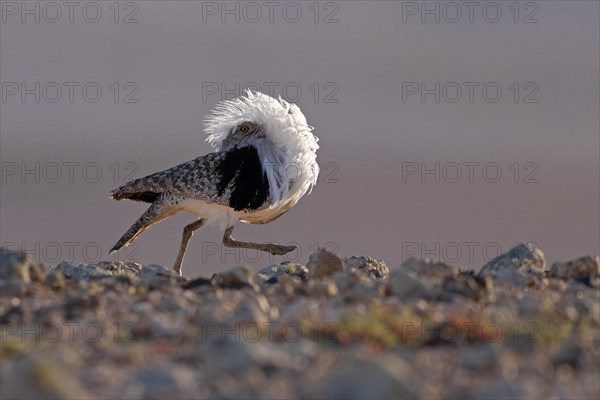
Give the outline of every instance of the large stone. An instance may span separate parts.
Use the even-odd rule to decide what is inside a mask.
[[[456,275],[457,271],[448,264],[439,261],[423,260],[412,257],[402,263],[401,268],[404,269],[408,269],[416,273],[421,275],[425,275],[435,277],[446,277]]]
[[[343,259],[344,267],[351,272],[364,274],[365,275],[372,279],[382,279],[387,278],[389,274],[389,270],[384,261],[373,259],[374,258],[364,256],[358,257],[352,256],[354,257],[347,257]]]
[[[203,287],[212,287],[215,283],[212,279],[203,277],[197,277],[185,282],[182,286],[185,289],[193,289]]]
[[[61,272],[67,279],[81,280],[85,279],[100,278],[110,276],[110,272],[104,269],[98,267],[92,264],[81,264],[69,261],[62,261],[56,266],[55,271]]]
[[[395,295],[403,298],[408,297],[420,297],[425,295],[431,288],[428,283],[420,279],[418,275],[411,271],[399,270],[394,270],[390,275],[387,284],[388,291]]]
[[[336,273],[333,277],[333,279],[339,289],[339,296],[342,301],[347,303],[356,302],[364,302],[370,299],[381,298],[384,294],[386,281],[378,279],[374,279],[363,273],[351,273],[346,270],[346,271]]]
[[[216,285],[222,288],[229,289],[239,289],[249,287],[256,289],[257,287],[253,279],[252,270],[246,266],[239,266],[227,271],[213,275],[211,279],[214,283]]]
[[[442,282],[434,287],[434,288],[437,293],[434,300],[449,301],[458,295],[468,298],[475,299],[482,297],[486,289],[485,279],[467,274],[455,274],[457,275],[445,277]],[[490,285],[492,284],[489,277]]]
[[[148,264],[140,268],[138,274],[139,280],[138,285],[150,289],[179,284],[184,282],[186,280],[172,270],[157,264]],[[135,272],[127,272],[127,274],[135,274]],[[128,271],[133,271],[136,269],[131,269]]]
[[[344,265],[342,259],[337,255],[319,247],[315,253],[310,256],[308,265],[309,275],[312,278],[316,278],[318,279],[331,276],[336,272],[344,270]]]
[[[517,245],[505,253],[486,263],[479,273],[480,276],[495,276],[508,270],[526,274],[533,271],[541,273],[545,270],[545,260],[543,252],[533,243],[522,243]]]
[[[571,278],[576,279],[582,279],[591,280],[599,277],[600,273],[600,257],[586,256],[569,261],[553,263],[548,274],[552,277],[555,277],[563,279],[567,279]]]
[[[254,281],[260,285],[275,283],[284,276],[297,278],[304,282],[307,282],[308,270],[306,266],[289,262],[284,262],[280,264],[274,264],[266,267],[257,272],[254,276]]]

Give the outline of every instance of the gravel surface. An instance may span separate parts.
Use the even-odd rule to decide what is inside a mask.
[[[270,265],[256,272],[242,266],[209,277],[181,278],[160,265],[112,262],[85,265],[64,261],[52,268],[28,260],[24,254],[0,249],[0,323],[1,335],[0,388],[1,399],[63,398],[67,399],[112,398],[186,399],[191,398],[428,398],[570,398],[600,399],[600,258],[587,256],[547,266],[542,250],[527,242],[488,262],[477,275],[442,262],[412,259],[389,270],[383,261],[368,257],[342,257],[320,249],[303,265],[288,263]]]

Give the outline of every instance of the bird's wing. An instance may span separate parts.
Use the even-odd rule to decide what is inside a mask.
[[[116,200],[127,199],[152,203],[163,194],[171,194],[193,199],[201,199],[211,203],[215,203],[230,206],[236,210],[257,209],[267,201],[269,193],[268,181],[255,148],[249,146],[222,152],[210,153],[163,171],[152,174],[129,182],[111,192],[111,197]]]
[[[116,200],[128,199],[137,201],[152,202],[162,194],[168,193],[169,194],[180,195],[192,198],[202,198],[211,192],[215,190],[215,173],[218,164],[227,157],[223,151],[218,153],[210,153],[178,165],[169,169],[152,174],[129,182],[111,192],[111,197]]]

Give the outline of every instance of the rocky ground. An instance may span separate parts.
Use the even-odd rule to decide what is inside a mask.
[[[521,244],[485,265],[478,275],[440,262],[410,260],[390,271],[383,262],[367,257],[340,257],[323,250],[312,256],[306,266],[288,263],[269,266],[256,273],[242,266],[209,278],[184,279],[159,266],[107,262],[86,266],[64,261],[53,269],[30,261],[21,253],[0,251],[1,398],[146,398],[167,399],[202,398],[479,398],[570,398],[592,399],[600,397],[600,258],[585,257],[547,267],[542,252],[532,244]]]

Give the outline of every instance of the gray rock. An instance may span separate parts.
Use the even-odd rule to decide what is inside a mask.
[[[279,264],[274,264],[266,267],[257,272],[254,276],[254,280],[257,284],[262,285],[269,283],[275,283],[280,278],[285,276],[296,277],[305,283],[307,280],[308,272],[308,268],[302,265],[289,262],[284,262]]]
[[[220,273],[214,275],[211,279],[218,287],[229,289],[239,289],[249,287],[256,289],[258,289],[252,277],[252,270],[246,266],[239,266],[227,271]]]
[[[150,289],[181,284],[186,280],[173,271],[157,264],[149,264],[142,267],[139,271],[138,279],[139,278],[138,285]]]
[[[480,276],[490,276],[495,277],[500,273],[504,271],[514,271],[525,274],[529,273],[533,271],[541,273],[545,270],[545,260],[543,252],[533,243],[521,243],[511,249],[507,252],[486,263],[479,273]]]
[[[475,278],[468,274],[459,274],[457,269],[446,263],[438,261],[424,260],[410,258],[401,265],[400,270],[417,277],[423,284],[427,286],[427,297],[432,300],[441,301],[450,301],[454,299],[457,294],[473,298],[477,297],[481,294],[479,285]]]
[[[442,290],[442,300],[450,298],[452,294],[457,294],[469,298],[475,299],[482,296],[484,291],[486,288],[486,284],[484,280],[468,274],[459,274],[447,277],[440,286]],[[491,280],[490,281],[490,285],[492,285]]]
[[[138,284],[148,288],[154,288],[179,283],[184,280],[180,276],[162,266],[154,264],[150,264],[143,266],[137,263],[129,263],[102,261],[95,264],[81,264],[70,261],[61,261],[48,276],[46,280],[46,285],[52,282],[60,287],[60,280],[64,278],[79,281],[88,281],[100,279],[104,279],[107,283],[114,283],[118,282],[125,283],[132,285]]]
[[[343,263],[346,269],[354,273],[360,273],[365,275],[372,279],[383,279],[387,278],[389,274],[389,270],[384,261],[363,256],[359,257],[354,256],[352,257],[347,257],[343,259]]]
[[[383,297],[385,290],[385,283],[381,280],[372,278],[365,274],[359,273],[357,274],[344,271],[334,274],[333,279],[338,287],[341,300],[348,303],[353,302],[362,302],[368,299],[379,298]]]
[[[307,266],[309,271],[309,277],[318,279],[331,276],[336,272],[344,270],[344,265],[342,259],[337,255],[319,247],[316,252],[309,257],[309,262]]]
[[[138,270],[140,274],[152,274],[157,275],[162,274],[171,275],[169,274],[174,274],[176,273],[172,270],[167,268],[161,265],[155,264],[148,264],[143,266]],[[139,264],[135,264],[133,265],[137,265]]]
[[[416,273],[424,275],[433,276],[451,276],[456,275],[457,271],[451,266],[443,262],[417,259],[412,257],[402,263],[401,268],[404,269],[408,269]]]
[[[591,280],[599,277],[600,273],[600,257],[585,256],[570,261],[553,263],[549,272],[549,276],[564,279],[570,279],[568,278]]]
[[[502,269],[490,274],[478,275],[481,277],[490,277],[497,284],[507,284],[516,286],[521,287],[527,286],[531,280],[531,276],[524,272],[518,270],[512,269]]]
[[[431,288],[428,283],[420,279],[418,275],[411,271],[395,270],[390,275],[387,284],[387,288],[390,293],[403,298],[408,297],[417,297],[424,296]]]
[[[201,277],[196,277],[184,283],[182,286],[185,289],[207,288],[212,288],[214,283],[214,281],[209,278]]]
[[[60,272],[68,279],[81,280],[86,280],[96,278],[101,278],[105,277],[110,276],[111,273],[92,264],[82,264],[76,263],[69,261],[62,261],[56,266],[55,271]]]

